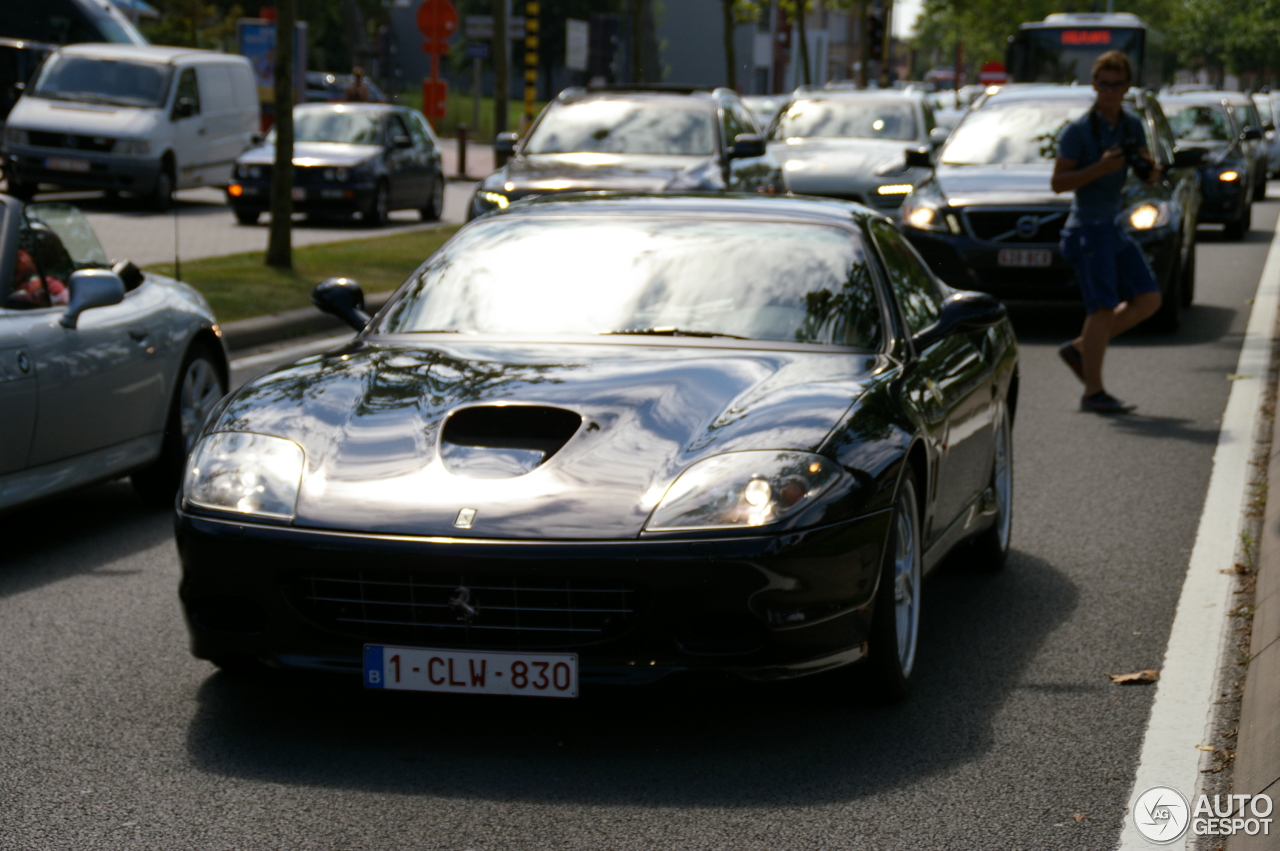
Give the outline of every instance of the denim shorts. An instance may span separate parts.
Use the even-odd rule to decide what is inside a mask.
[[[1160,287],[1140,248],[1135,241],[1116,224],[1082,224],[1063,231],[1060,247],[1064,258],[1073,264],[1088,315],[1103,309],[1111,309],[1141,293],[1159,291]]]

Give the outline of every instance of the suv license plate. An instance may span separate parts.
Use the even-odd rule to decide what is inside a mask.
[[[998,259],[998,265],[1004,267],[1046,267],[1051,265],[1053,253],[1051,249],[1024,249],[1008,248],[999,250]]]
[[[77,159],[53,158],[47,158],[45,162],[46,167],[51,170],[78,172],[89,172],[91,168],[89,160]]]
[[[367,644],[364,648],[364,683],[366,687],[418,691],[571,698],[578,696],[577,654],[465,651]]]

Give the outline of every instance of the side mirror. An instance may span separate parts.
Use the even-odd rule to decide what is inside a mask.
[[[411,138],[406,135],[395,135],[392,139],[392,147],[399,149],[405,149],[412,148],[413,144]]]
[[[1241,139],[1244,141],[1255,141],[1263,138],[1263,132],[1260,128],[1252,127],[1245,130],[1241,135]]]
[[[745,133],[735,135],[732,146],[728,152],[728,159],[762,157],[766,152],[766,144],[764,138],[757,134]]]
[[[905,163],[907,167],[931,169],[934,167],[932,156],[932,152],[927,148],[907,148],[905,152]]]
[[[65,328],[72,329],[76,328],[80,314],[89,309],[117,304],[123,300],[125,293],[125,285],[117,273],[104,269],[82,269],[72,273],[68,282],[70,295],[67,309],[60,319],[60,324]]]
[[[354,279],[339,277],[324,280],[312,290],[311,299],[314,306],[322,312],[337,317],[358,332],[364,330],[371,318],[364,308],[364,295],[361,287]]]
[[[1272,132],[1276,130],[1276,126],[1273,122],[1269,121],[1263,124],[1263,128],[1264,132]]]
[[[257,146],[262,144],[265,141],[266,135],[260,132],[256,132],[251,135],[250,140],[252,146]]]
[[[26,83],[22,81],[19,81],[12,84],[13,89],[19,96],[25,92]]]
[[[1174,148],[1173,168],[1180,168],[1199,166],[1204,160],[1208,153],[1206,149],[1197,147]]]
[[[940,127],[934,127],[929,134],[929,143],[935,148],[941,146],[948,139],[950,134],[947,129]]]
[[[173,116],[175,120],[187,118],[196,114],[196,104],[193,98],[185,97],[181,97],[175,104],[173,111]]]
[[[913,339],[917,348],[922,349],[951,334],[984,330],[1000,322],[1007,314],[1005,306],[991,295],[972,291],[956,291],[944,302],[938,320],[917,334]]]
[[[493,148],[495,154],[505,156],[510,156],[514,154],[519,138],[518,134],[511,132],[497,134]]]

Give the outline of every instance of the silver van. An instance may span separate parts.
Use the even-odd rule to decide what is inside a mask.
[[[71,189],[99,189],[148,197],[157,209],[169,208],[174,190],[206,185],[226,186],[236,157],[251,145],[260,125],[257,90],[248,60],[241,56],[184,48],[114,44],[80,44],[60,48],[51,55],[11,111],[4,131],[3,154],[10,195],[28,200],[41,184]]]

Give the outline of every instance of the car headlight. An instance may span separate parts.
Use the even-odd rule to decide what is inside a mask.
[[[238,432],[220,432],[206,436],[189,458],[184,479],[183,501],[199,507],[286,520],[294,518],[304,462],[304,451],[297,443],[280,437]]]
[[[144,139],[122,139],[117,141],[114,148],[114,152],[118,154],[130,156],[139,156],[148,155],[151,149],[149,141]]]
[[[753,450],[720,455],[700,461],[681,473],[662,498],[645,526],[648,531],[703,530],[762,526],[776,522],[808,505],[841,477],[841,468],[827,458],[806,452],[767,450]]]
[[[1168,207],[1165,202],[1157,203],[1143,203],[1130,210],[1127,216],[1128,225],[1135,230],[1148,230],[1168,224],[1169,220]]]
[[[877,188],[877,194],[884,196],[901,196],[910,194],[914,188],[913,184],[907,183],[900,183],[898,184],[888,184],[882,185]]]
[[[4,140],[6,144],[21,145],[29,145],[29,133],[24,129],[7,126],[4,131]]]
[[[481,191],[476,192],[476,197],[481,203],[497,209],[505,209],[511,204],[510,200],[507,196],[497,192],[487,191]]]
[[[922,200],[913,199],[908,196],[901,210],[902,221],[908,226],[919,229],[940,232],[946,232],[948,228],[945,219],[935,204]]]
[[[336,180],[340,182],[347,182],[350,178],[350,169],[346,168],[337,168],[333,170],[333,175]]]
[[[261,166],[242,164],[236,167],[236,176],[242,179],[260,179],[263,173]]]
[[[1224,182],[1234,182],[1239,178],[1239,174],[1236,170],[1228,169],[1218,173],[1218,180]]]

